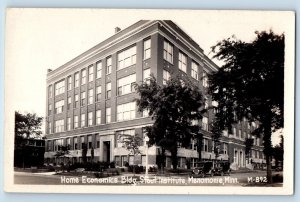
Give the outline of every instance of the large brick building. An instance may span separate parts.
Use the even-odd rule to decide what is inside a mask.
[[[87,156],[90,160],[92,147],[94,151],[94,161],[115,161],[117,166],[124,166],[127,161],[130,165],[134,163],[134,156],[128,155],[128,151],[122,147],[118,141],[119,134],[137,134],[143,137],[143,127],[151,125],[152,121],[146,112],[140,114],[134,101],[138,96],[133,87],[133,83],[139,83],[148,78],[151,72],[156,78],[158,83],[162,85],[169,79],[171,75],[182,74],[186,75],[205,93],[208,84],[206,74],[219,69],[203,52],[199,45],[194,41],[175,24],[171,21],[150,21],[142,20],[123,30],[116,28],[116,33],[109,38],[53,71],[49,70],[47,77],[47,100],[46,147],[45,158],[48,162],[61,161],[54,156],[60,145],[68,145],[70,150],[69,159],[73,162],[82,162],[82,148],[85,143],[88,148]],[[246,159],[244,139],[250,136],[250,131],[257,126],[245,120],[234,126],[232,132],[225,132],[222,138],[219,159],[231,161],[233,168],[252,166],[256,163],[260,164],[264,162],[262,143],[260,139],[255,138],[250,157]],[[201,120],[203,137],[201,159],[215,159],[214,148],[209,125],[214,115],[214,111],[210,110]],[[192,142],[190,148],[178,148],[179,167],[193,167],[199,156],[196,145]],[[148,159],[150,165],[156,165],[157,148],[154,146],[149,148]],[[141,163],[145,165],[145,146],[141,144]],[[218,104],[207,96],[206,106]],[[166,163],[167,168],[171,166],[171,160],[167,156]]]

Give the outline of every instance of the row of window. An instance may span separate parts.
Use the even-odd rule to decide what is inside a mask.
[[[253,158],[260,158],[265,159],[264,154],[262,151],[254,150],[250,150],[250,157]]]
[[[166,41],[164,41],[164,47],[163,56],[165,60],[172,64],[173,64],[173,46],[170,42]],[[186,73],[187,71],[187,57],[184,53],[180,52],[179,51],[178,58],[178,68],[182,71]],[[199,80],[199,66],[196,62],[192,61],[191,64],[191,75],[193,79]],[[208,87],[208,82],[207,73],[203,71],[203,85],[204,87]]]
[[[211,141],[211,145],[212,143],[210,150],[209,147],[209,139],[203,138],[202,145],[202,151],[209,152],[214,152],[215,149],[219,151],[218,152],[219,154],[223,154],[227,155],[228,153],[228,143],[221,143],[221,145],[216,148],[215,147],[214,141]]]
[[[242,130],[239,129],[237,134],[237,129],[233,127],[232,130],[232,136],[233,134],[234,138],[238,139],[243,140],[246,138],[250,138],[250,134],[248,133],[247,135],[245,131],[244,130],[242,134]],[[253,145],[260,146],[260,138],[258,138],[253,136],[251,137],[253,140]],[[224,130],[223,132],[223,136],[229,137],[228,136],[228,130]]]
[[[79,115],[74,115],[74,119],[73,128],[75,129],[81,127],[91,126],[95,125],[99,125],[102,123],[101,116],[101,110],[98,110],[95,112],[96,116],[94,121],[93,112],[88,112],[87,117],[87,123],[86,120],[86,114],[84,113],[80,115],[80,123],[79,120]],[[129,103],[117,105],[117,122],[122,121],[131,120],[135,118],[136,118],[136,104],[135,102],[131,102]],[[63,132],[65,127],[65,122],[64,118],[59,120],[54,121],[54,132]],[[105,113],[106,117],[105,118],[105,123],[110,123],[111,121],[111,108],[109,107],[110,108],[106,108]],[[66,118],[66,130],[68,131],[72,129],[71,117]],[[52,134],[52,130],[51,122],[48,122],[48,132]],[[146,113],[143,113],[143,116],[146,116]]]
[[[87,143],[85,140],[85,136],[76,137],[61,139],[57,139],[52,141],[48,141],[47,144],[48,151],[59,151],[62,146],[67,146],[68,148],[68,150],[75,150],[84,148],[84,147],[86,143],[87,149],[98,148],[100,147],[100,136],[98,135],[96,135],[96,142],[94,143],[93,144],[92,135],[87,135]],[[80,146],[79,144],[79,139],[81,144]],[[73,140],[71,144],[71,139]]]
[[[117,70],[119,70],[136,64],[136,45],[135,45],[117,53]],[[78,88],[80,84],[83,85],[94,80],[94,65],[91,65],[86,69],[81,70],[81,79],[78,72],[75,73],[74,78],[74,88]],[[167,41],[164,41],[164,48],[163,55],[165,60],[173,64],[173,45]],[[180,70],[186,73],[187,71],[187,56],[181,52],[179,52],[178,66]],[[143,54],[145,60],[151,57],[151,39],[146,39],[148,40],[144,40],[144,50]],[[55,84],[55,96],[61,94],[65,92],[65,81],[61,80]],[[192,61],[191,66],[191,75],[194,79],[199,80],[199,66],[196,62]],[[96,79],[101,78],[102,76],[102,61],[98,61],[96,64]],[[110,74],[112,69],[112,60],[111,56],[106,58],[106,74]],[[72,90],[72,75],[67,78],[67,90]],[[206,87],[208,86],[207,74],[203,71],[203,86]],[[52,86],[50,84],[49,89],[49,99],[53,96],[52,90]],[[167,76],[166,74],[163,78],[170,77],[169,72]]]
[[[133,74],[128,76],[121,78],[117,80],[117,92],[118,96],[119,96],[131,93],[135,91],[136,74]],[[96,96],[94,96],[94,89],[89,89],[88,91],[88,95],[87,104],[89,105],[94,103],[94,101],[97,102],[101,101],[102,93],[102,87],[97,85],[96,90]],[[55,109],[54,113],[57,114],[61,113],[64,111],[64,107],[65,103],[63,99],[59,101],[55,102]],[[80,93],[80,106],[84,106],[86,103],[86,93],[85,91]],[[111,83],[107,83],[106,86],[106,95],[105,95],[107,99],[111,98]],[[79,94],[75,94],[74,97],[74,103],[73,107],[78,109],[79,105]],[[150,76],[150,69],[146,69],[145,71],[144,69],[143,76],[144,80],[147,80]],[[67,99],[67,110],[70,110],[72,107],[72,98],[70,95]],[[48,114],[51,115],[52,111],[52,104],[49,104],[48,109]]]
[[[72,129],[76,129],[80,127],[87,127],[95,125],[99,125],[102,123],[101,110],[96,110],[95,115],[95,120],[94,117],[94,113],[92,112],[88,112],[87,115],[87,121],[86,118],[86,114],[84,113],[79,116],[80,115],[74,115],[73,120],[73,125],[72,127],[71,117],[66,118],[66,130],[68,131]],[[116,121],[118,122],[135,119],[136,117],[136,104],[135,102],[132,102],[128,103],[117,105],[117,110],[116,115],[117,113]],[[64,118],[59,120],[54,121],[54,131],[55,133],[59,132],[63,132],[65,129],[65,122]],[[111,109],[110,107],[105,109],[105,123],[110,123],[111,121]],[[203,116],[202,121],[202,127],[203,129],[208,131],[208,118]],[[51,123],[49,120],[48,125],[48,133],[50,134],[53,132]],[[143,117],[147,117],[149,116],[148,111],[144,111],[142,115]],[[195,124],[198,124],[198,120],[197,123]]]
[[[133,65],[136,64],[136,47],[135,45],[131,47],[117,53],[117,70],[119,70]],[[77,71],[74,75],[74,88],[75,88],[79,87],[80,83],[82,85],[86,84],[87,80],[87,70],[88,72],[88,82],[90,82],[94,80],[94,67],[95,66],[91,65],[86,69],[81,70],[81,79],[78,72]],[[144,59],[147,59],[151,57],[151,41],[151,39],[144,40]],[[65,82],[66,81],[62,80],[55,84],[55,96],[61,94],[65,92]],[[101,78],[102,76],[102,61],[98,61],[96,64],[96,79]],[[107,75],[111,73],[112,69],[112,60],[111,56],[110,56],[106,58],[106,73]],[[70,77],[67,77],[67,90],[71,90],[72,88],[72,76],[68,76]],[[49,97],[50,99],[53,95],[52,90],[52,86],[49,86]]]

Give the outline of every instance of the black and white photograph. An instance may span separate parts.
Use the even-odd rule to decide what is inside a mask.
[[[9,192],[65,193],[186,194],[212,194],[289,195],[293,193],[294,167],[294,111],[295,13],[291,11],[266,11],[133,9],[57,9],[9,8],[6,15],[5,52],[5,190]]]

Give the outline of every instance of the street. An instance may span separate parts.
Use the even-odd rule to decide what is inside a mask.
[[[37,173],[19,172],[15,172],[14,176],[15,184],[54,185],[59,185],[57,184],[66,185],[123,185],[162,186],[271,186],[267,185],[266,176],[266,171],[255,171],[257,172],[237,173],[233,173],[229,176],[217,176],[201,178],[193,178],[187,175],[178,175],[174,174],[170,175],[158,176],[151,174],[147,177],[143,174],[122,174],[117,176],[113,176],[104,178],[97,178],[83,174],[79,176],[73,176],[61,174],[57,176],[54,172],[50,173]],[[283,185],[280,183],[270,185],[273,186],[281,186]]]

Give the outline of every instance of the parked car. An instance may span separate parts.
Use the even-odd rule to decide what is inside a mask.
[[[209,161],[205,162],[201,162],[197,164],[197,168],[196,166],[192,171],[192,175],[190,176],[195,177],[205,177],[206,175],[213,176],[215,172],[213,167],[213,163],[212,161]]]
[[[230,167],[230,163],[228,162],[217,162],[216,164],[215,162],[214,174],[217,175],[223,176],[224,175],[230,175],[231,170]]]

